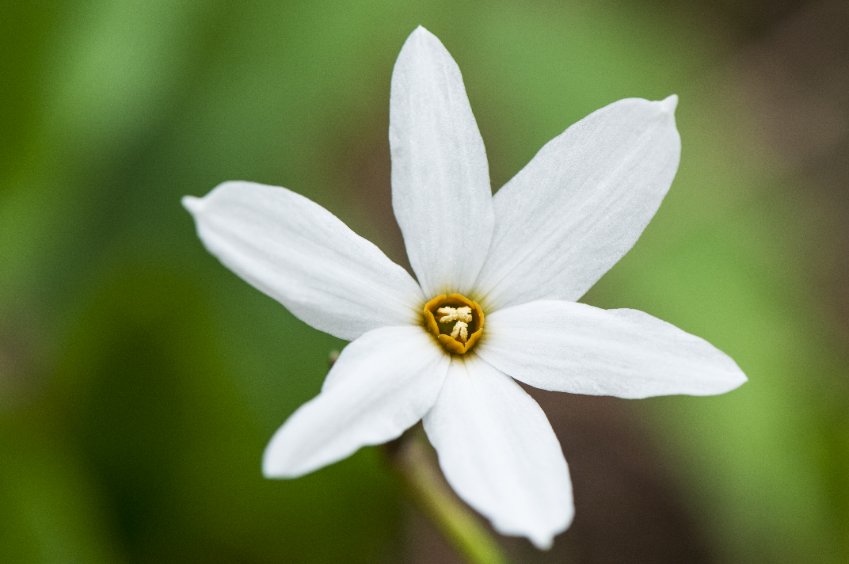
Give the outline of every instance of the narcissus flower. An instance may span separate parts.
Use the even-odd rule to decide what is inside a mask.
[[[671,394],[709,395],[729,391],[747,380],[735,363],[712,345],[646,313],[628,309],[606,310],[575,302],[630,249],[657,210],[672,181],[679,163],[680,141],[674,120],[675,96],[658,101],[622,99],[591,114],[545,145],[526,167],[493,196],[483,142],[471,110],[458,67],[438,39],[421,27],[408,37],[396,62],[391,83],[390,124],[393,205],[416,279],[318,204],[286,189],[245,182],[224,182],[203,198],[185,197],[184,206],[194,215],[200,237],[207,249],[237,274],[315,328],[350,341],[330,371],[319,395],[298,409],[274,435],[265,453],[263,467],[266,477],[297,477],[344,458],[363,446],[388,442],[422,419],[445,476],[458,495],[505,534],[526,536],[540,548],[550,547],[554,536],[568,527],[574,514],[569,473],[560,445],[543,411],[515,380],[546,390],[634,398]]]

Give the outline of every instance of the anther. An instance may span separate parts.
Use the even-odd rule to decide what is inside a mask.
[[[451,333],[451,337],[464,343],[468,340],[468,323],[461,321],[457,321],[453,328]]]
[[[456,321],[460,322],[469,323],[472,321],[472,311],[470,306],[456,307],[444,306],[437,309],[437,313],[442,316],[439,320],[440,323],[448,323]]]

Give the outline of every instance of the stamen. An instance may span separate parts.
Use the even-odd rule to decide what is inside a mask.
[[[468,324],[462,321],[457,321],[453,328],[451,333],[451,337],[464,343],[468,340]],[[469,319],[471,321],[471,315]]]
[[[439,320],[440,323],[449,323],[455,321],[470,323],[472,320],[472,311],[470,306],[455,307],[445,306],[437,309],[437,313],[442,316]]]

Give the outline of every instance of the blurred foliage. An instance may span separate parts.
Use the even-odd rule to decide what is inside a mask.
[[[265,481],[259,473],[262,448],[285,417],[319,390],[329,351],[343,344],[306,326],[226,271],[203,250],[178,199],[184,194],[201,195],[223,179],[247,179],[290,187],[320,202],[403,264],[403,248],[389,211],[389,159],[386,137],[390,72],[405,37],[419,23],[436,32],[459,62],[490,155],[493,186],[502,185],[550,138],[590,111],[621,97],[681,95],[678,119],[684,148],[680,173],[664,206],[635,249],[584,300],[599,306],[640,308],[708,339],[735,358],[752,379],[742,390],[717,398],[658,398],[639,405],[682,480],[688,500],[722,562],[849,562],[849,426],[845,340],[815,312],[827,306],[810,289],[810,265],[795,243],[811,227],[794,219],[798,179],[783,173],[752,132],[751,124],[720,70],[732,45],[692,25],[699,13],[610,3],[495,3],[489,7],[449,2],[134,2],[95,0],[80,3],[0,1],[0,265],[0,562],[367,562],[396,560],[403,551],[400,495],[372,449],[297,481]]]

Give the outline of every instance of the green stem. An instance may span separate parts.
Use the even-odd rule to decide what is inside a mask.
[[[424,513],[430,518],[442,533],[471,564],[505,564],[507,560],[498,544],[477,518],[453,493],[436,467],[434,459],[424,442],[420,430],[415,429],[410,431],[394,442],[385,447],[388,458],[410,496]]]

